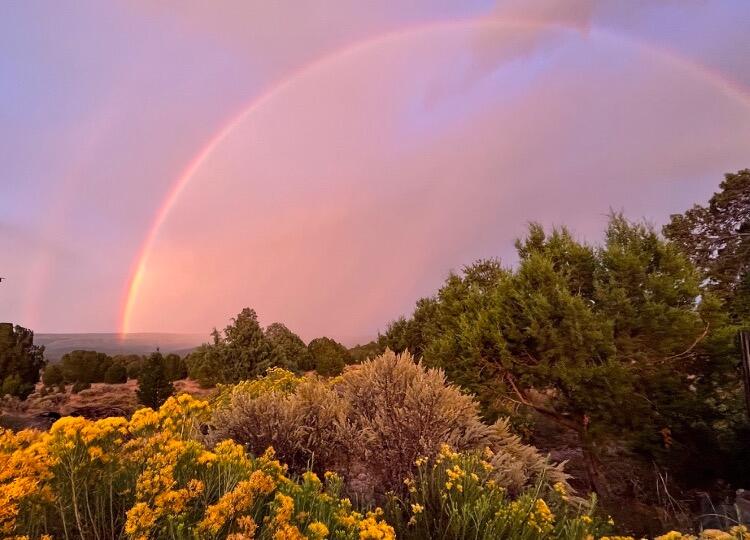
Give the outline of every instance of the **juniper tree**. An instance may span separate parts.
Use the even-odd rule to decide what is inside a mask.
[[[173,384],[169,379],[165,370],[164,359],[161,353],[157,351],[151,354],[143,363],[138,378],[138,387],[137,392],[138,402],[148,407],[155,409],[162,405],[175,391]]]

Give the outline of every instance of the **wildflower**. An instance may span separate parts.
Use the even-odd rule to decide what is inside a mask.
[[[156,521],[156,515],[150,507],[145,503],[141,502],[134,505],[127,513],[125,527],[125,531],[129,536],[144,535],[152,529]]]
[[[424,507],[420,504],[416,503],[418,504],[412,504],[411,507],[412,511],[414,514],[418,514],[422,512],[424,509]]]
[[[699,538],[702,540],[734,540],[734,536],[730,533],[715,529],[707,529],[702,531]]]
[[[359,523],[360,532],[359,535],[360,540],[395,540],[395,532],[393,528],[384,522],[378,521],[373,517],[368,517]]]
[[[543,521],[549,523],[553,522],[555,517],[544,500],[542,499],[536,499],[535,503],[535,507],[536,515]]]
[[[568,494],[567,486],[562,482],[558,482],[553,485],[553,487],[554,491],[559,494],[562,498],[565,498]]]
[[[326,525],[318,521],[316,521],[309,524],[307,528],[308,534],[314,539],[323,539],[327,537],[329,533],[329,530]]]
[[[682,540],[683,536],[679,531],[678,531],[673,530],[661,536],[657,536],[655,540]]]
[[[322,484],[318,476],[314,472],[310,471],[306,471],[303,475],[303,480],[305,484],[308,484],[315,488],[319,488]]]
[[[104,452],[103,452],[102,448],[101,448],[97,446],[93,446],[88,448],[88,453],[91,460],[103,460],[104,456]]]

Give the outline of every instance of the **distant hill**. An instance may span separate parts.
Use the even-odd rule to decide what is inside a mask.
[[[206,335],[200,334],[150,333],[134,333],[122,335],[115,333],[72,333],[68,334],[38,333],[34,335],[34,343],[46,346],[45,354],[46,360],[57,361],[66,353],[75,350],[93,350],[106,353],[110,355],[121,354],[147,354],[155,351],[157,347],[164,353],[176,353],[182,355],[189,353],[196,347],[210,338]]]

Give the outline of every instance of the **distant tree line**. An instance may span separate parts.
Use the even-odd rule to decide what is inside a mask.
[[[186,360],[190,377],[197,380],[204,386],[233,383],[262,375],[269,367],[281,367],[297,373],[315,370],[321,375],[332,376],[340,374],[345,366],[356,361],[345,346],[328,337],[315,338],[307,346],[301,338],[282,323],[274,323],[263,329],[254,310],[245,307],[222,332],[214,329],[211,342],[203,344],[188,356]]]
[[[138,379],[149,357],[134,354],[110,356],[104,353],[87,350],[76,350],[65,354],[59,362],[47,365],[42,374],[42,381],[48,388],[72,383],[76,392],[82,389],[87,388],[93,383],[124,384],[129,378]],[[172,353],[165,356],[159,354],[160,362],[164,365],[165,376],[171,381],[187,378],[187,367],[183,358],[176,354]]]

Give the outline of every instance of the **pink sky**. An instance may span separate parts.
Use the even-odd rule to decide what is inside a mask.
[[[0,208],[0,274],[7,277],[0,290],[0,317],[43,331],[116,331],[123,322],[129,331],[205,332],[226,322],[244,306],[254,307],[265,325],[280,319],[306,339],[325,334],[352,343],[372,336],[390,320],[409,311],[418,297],[434,292],[449,271],[480,257],[496,256],[513,263],[512,243],[530,220],[568,225],[583,238],[597,241],[610,207],[661,224],[672,214],[709,197],[725,172],[749,166],[750,110],[746,25],[750,11],[744,3],[666,2],[662,4],[603,2],[486,2],[394,3],[309,2],[159,4],[92,4],[91,9],[55,8],[59,13],[12,3],[0,49],[0,112],[7,120],[0,129],[8,165]],[[132,273],[140,264],[139,280],[130,288]]]

